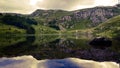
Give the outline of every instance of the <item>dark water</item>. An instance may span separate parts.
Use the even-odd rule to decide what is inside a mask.
[[[27,55],[32,55],[34,58],[39,59],[59,59],[63,58],[74,57],[83,59],[99,61],[111,61],[120,62],[120,41],[118,40],[112,39],[112,46],[108,47],[104,46],[90,46],[88,43],[93,39],[86,36],[85,37],[81,36],[77,37],[78,36],[70,36],[62,35],[64,36],[54,35],[40,35],[38,36],[0,36],[0,57],[13,57]]]

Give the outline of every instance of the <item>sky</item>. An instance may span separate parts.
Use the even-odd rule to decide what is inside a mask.
[[[47,10],[51,9],[56,10],[60,9],[61,10],[71,11],[79,9],[88,8],[94,7],[97,6],[112,6],[118,3],[118,0],[0,0],[0,12],[3,12],[1,13],[5,12],[18,13],[27,14],[31,13],[37,9],[42,9]]]

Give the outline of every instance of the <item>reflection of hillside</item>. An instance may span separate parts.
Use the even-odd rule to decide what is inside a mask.
[[[66,35],[62,34],[64,35],[60,35],[60,38],[64,38],[73,39],[86,39],[86,40],[94,38],[93,37],[93,35],[89,34],[75,34],[75,31],[74,33],[69,35],[70,34],[64,34]]]
[[[74,53],[72,53],[72,51],[77,49],[81,49],[85,50],[89,48],[85,45],[83,44],[86,44],[87,41],[85,40],[81,41],[84,43],[78,43],[80,44],[76,43],[78,41],[70,39],[69,40],[64,38],[61,39],[58,39],[54,41],[50,42],[47,44],[42,45],[38,46],[37,47],[38,51],[35,51],[37,52],[32,55],[37,59],[43,59],[50,58],[48,59],[60,58],[75,57]],[[80,41],[83,39],[79,40]]]
[[[2,42],[5,43],[3,44],[8,43],[6,46],[1,46],[0,49],[0,57],[3,57],[8,56],[9,57],[14,56],[23,55],[23,53],[26,49],[27,51],[29,47],[29,45],[32,45],[31,44],[34,39],[34,37],[24,36],[19,36],[21,37],[17,37],[13,38],[14,37],[9,38],[13,40],[14,38],[15,40],[12,42],[16,41],[16,43],[9,44],[9,42],[10,41]],[[19,40],[22,38],[26,39],[25,40],[19,41],[16,40],[18,39]],[[6,40],[4,36],[4,38],[6,41],[7,39],[6,37]],[[31,47],[32,46],[30,46],[30,47]],[[16,39],[15,39],[15,38],[16,38]]]
[[[21,36],[0,36],[0,47],[8,46],[14,44],[19,43],[17,42],[25,41],[27,39],[25,37]]]
[[[65,39],[57,39],[51,36],[52,37],[45,36],[47,37],[41,36],[43,37],[38,37],[42,40],[40,42],[38,41],[40,43],[35,44],[34,39],[35,41],[35,38],[30,36],[31,37],[27,37],[27,40],[22,42],[18,42],[18,43],[7,46],[2,49],[1,50],[2,53],[1,56],[6,56],[10,57],[13,56],[28,55],[32,55],[36,58],[39,59],[54,58],[63,58],[73,56],[73,54],[69,53],[67,53],[73,49],[74,50],[78,48],[79,47],[80,49],[80,46],[76,45],[74,41]],[[53,40],[55,41],[52,41]]]
[[[119,56],[120,56],[119,47],[113,45],[111,49],[111,47],[109,48],[105,48],[108,50],[94,49],[90,46],[88,45],[88,41],[90,40],[82,39],[69,39],[64,37],[64,38],[59,39],[59,36],[36,36],[38,37],[31,36],[27,36],[25,41],[17,42],[19,43],[12,44],[8,46],[4,46],[4,47],[0,49],[0,57],[6,56],[8,57],[19,56],[28,55],[32,55],[34,58],[39,59],[54,59],[63,58],[74,57],[88,59],[100,61],[104,61],[106,60],[120,62],[119,59],[120,59]],[[118,51],[113,51],[116,50],[116,47]],[[119,44],[118,42],[117,44]]]
[[[113,46],[111,48],[113,51],[118,52],[120,53],[120,41],[118,40],[113,40]]]
[[[35,40],[33,44],[35,45],[39,45],[47,43],[55,40],[59,38],[59,36],[57,35],[38,35],[40,36],[35,36]]]

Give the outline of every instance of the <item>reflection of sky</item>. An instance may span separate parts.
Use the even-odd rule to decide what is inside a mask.
[[[0,58],[0,68],[119,68],[119,65],[117,63],[113,62],[99,62],[84,60],[76,58],[69,58],[58,60],[60,59],[54,60],[56,59],[52,60],[41,60],[39,61],[35,59],[31,56],[23,56],[21,57],[7,58]]]

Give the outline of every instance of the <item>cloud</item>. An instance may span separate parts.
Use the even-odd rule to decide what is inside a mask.
[[[13,12],[22,13],[26,13],[31,12],[29,11],[35,8],[33,7],[29,4],[29,0],[1,0],[0,3],[0,11],[3,12]]]
[[[79,5],[83,6],[88,5],[86,6],[94,4],[94,0],[44,0],[42,3],[40,2],[37,3],[37,5],[39,8],[50,9],[57,9],[70,10],[74,10],[75,7]]]
[[[36,10],[37,9],[48,9],[46,10],[51,9],[58,9],[72,11],[70,10],[75,10],[79,9],[92,7],[100,5],[106,5],[104,6],[116,4],[118,0],[103,0],[105,1],[99,0],[0,0],[0,12],[7,12],[22,13],[30,13]]]
[[[114,5],[118,3],[118,0],[103,0],[105,1],[99,0],[95,0],[95,5],[102,6],[100,5],[105,6],[111,5],[110,6]]]

